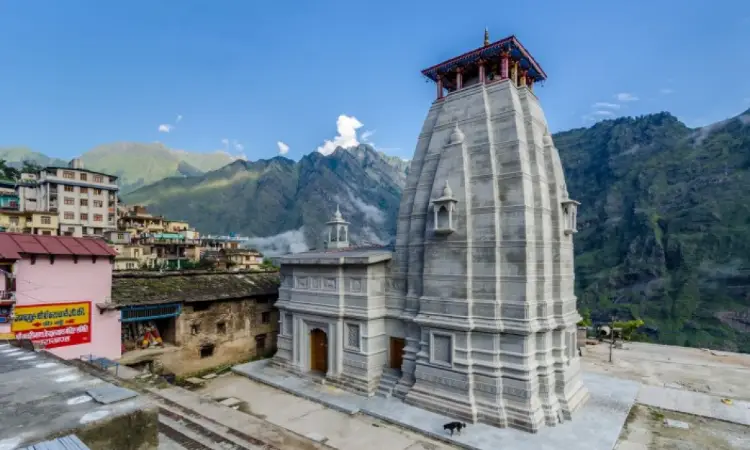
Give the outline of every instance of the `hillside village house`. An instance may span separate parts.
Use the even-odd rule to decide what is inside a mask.
[[[118,230],[116,234],[112,233],[108,235],[108,240],[113,243],[117,241],[118,250],[122,256],[116,270],[131,270],[135,268],[150,267],[163,267],[175,269],[183,268],[188,264],[197,262],[200,258],[199,233],[189,227],[188,222],[169,220],[161,216],[153,215],[147,212],[146,207],[139,205],[134,205],[124,209],[118,221]],[[123,240],[126,235],[130,241],[129,245]],[[133,260],[139,259],[138,264]]]
[[[60,357],[67,359],[78,358],[85,355],[115,359],[120,357],[119,313],[109,310],[112,278],[112,268],[115,252],[101,239],[7,233],[0,233],[0,335],[10,339],[29,339],[37,346],[43,347]]]
[[[196,271],[173,272],[123,272],[114,274],[110,309],[120,312],[123,353],[120,364],[136,367],[161,364],[166,372],[178,375],[188,374],[223,364],[247,360],[253,357],[266,355],[275,351],[279,317],[273,305],[278,295],[278,272]]]
[[[116,229],[116,215],[119,189],[116,176],[84,169],[81,159],[72,159],[67,167],[46,167],[37,173],[23,173],[17,189],[21,211],[53,213],[58,216],[60,234],[78,237],[87,236],[102,236],[105,231]]]

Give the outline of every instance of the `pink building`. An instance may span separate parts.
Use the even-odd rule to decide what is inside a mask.
[[[115,360],[121,356],[120,312],[106,309],[106,305],[110,302],[113,264],[116,253],[101,239],[7,233],[0,233],[0,340],[3,336],[30,340],[62,358],[70,359],[91,355]]]

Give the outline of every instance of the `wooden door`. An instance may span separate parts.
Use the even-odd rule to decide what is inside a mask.
[[[405,344],[405,339],[401,338],[390,337],[390,368],[400,370],[403,362],[403,355]]]
[[[310,338],[310,367],[311,371],[327,373],[327,366],[328,346],[326,333],[320,329],[315,329],[311,331]]]

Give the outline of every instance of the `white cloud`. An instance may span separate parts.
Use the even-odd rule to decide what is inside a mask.
[[[348,116],[341,114],[337,120],[337,136],[330,140],[326,140],[323,145],[317,148],[317,151],[325,155],[329,155],[333,153],[337,147],[349,148],[359,145],[359,141],[357,135],[357,130],[363,126],[363,124],[353,116]]]
[[[180,123],[183,117],[183,116],[178,114],[176,118],[175,123],[176,124]]]
[[[285,143],[281,141],[278,141],[277,143],[279,156],[280,155],[286,155],[289,151],[290,147]]]
[[[663,95],[668,95],[674,93],[674,90],[670,88],[663,88],[658,92]]]
[[[234,145],[234,149],[238,152],[242,152],[244,149],[244,145],[237,142],[235,142]]]
[[[370,140],[370,137],[374,135],[376,131],[374,130],[367,130],[362,133],[361,138],[362,142],[368,143],[372,142]]]
[[[606,110],[597,110],[593,112],[594,115],[599,116],[608,116],[606,117],[614,116],[614,114],[612,111]]]
[[[169,133],[172,131],[173,127],[172,125],[166,124],[161,124],[160,126],[159,124],[158,131],[161,132],[165,133]]]
[[[225,138],[223,138],[222,140],[221,138],[221,143],[226,147],[228,147],[229,143],[229,139]]]
[[[623,92],[625,93],[619,93],[615,95],[615,97],[618,101],[623,102],[628,102],[637,101],[638,97],[630,93]]]
[[[621,105],[614,103],[602,102],[598,102],[594,104],[593,103],[592,108],[599,109],[603,109],[601,108],[608,109],[620,109]]]

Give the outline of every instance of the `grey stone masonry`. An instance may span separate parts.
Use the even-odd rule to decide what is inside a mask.
[[[418,140],[400,205],[395,252],[348,248],[348,224],[337,210],[328,226],[328,251],[283,256],[278,306],[282,317],[274,365],[296,373],[320,372],[327,380],[367,395],[392,396],[417,407],[468,422],[533,431],[569,420],[590,395],[581,381],[573,264],[573,241],[578,203],[568,197],[562,166],[537,97],[528,86],[505,79],[461,87],[437,99],[429,111]]]
[[[415,323],[407,328],[402,375],[395,392],[403,392],[407,403],[468,421],[515,427],[531,431],[569,419],[588,397],[580,376],[576,324],[579,319],[573,287],[573,241],[577,203],[569,198],[560,161],[537,97],[526,87],[518,87],[508,79],[461,89],[433,103],[420,134],[399,212],[396,246],[386,296],[387,317]]]

